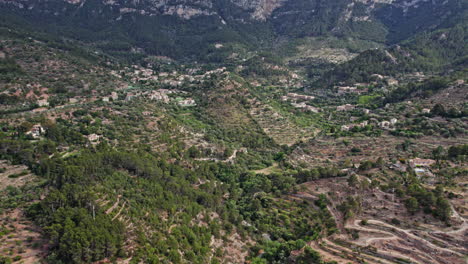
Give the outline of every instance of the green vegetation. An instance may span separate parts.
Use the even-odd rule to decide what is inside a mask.
[[[377,5],[371,12],[367,3],[306,0],[282,2],[265,21],[253,21],[247,11],[229,1],[214,0],[211,7],[185,2],[190,7],[211,10],[216,15],[199,15],[186,19],[170,15],[144,15],[141,11],[123,14],[124,10],[96,1],[86,1],[80,6],[65,2],[39,3],[32,9],[10,8],[7,3],[0,4],[0,173],[7,185],[0,189],[0,213],[24,212],[42,234],[47,248],[31,237],[15,243],[47,252],[46,263],[68,263],[115,262],[130,258],[130,263],[221,263],[225,261],[259,263],[307,263],[332,264],[322,259],[314,242],[337,233],[359,239],[359,230],[348,231],[347,224],[358,217],[363,228],[373,227],[368,195],[384,201],[391,196],[408,209],[398,213],[451,224],[452,202],[458,200],[459,177],[466,176],[467,145],[461,139],[466,133],[467,103],[446,104],[440,97],[448,89],[461,89],[466,77],[466,24],[432,22],[420,16],[413,20],[421,30],[409,25],[399,45],[385,46],[396,39],[392,29],[401,27],[399,22],[393,25],[378,11],[385,10],[398,17],[393,11]],[[433,165],[425,167],[429,176],[417,174],[405,161],[417,157],[434,159]],[[24,262],[23,249],[0,258],[0,263]],[[1,225],[0,238],[13,238],[14,226]],[[375,253],[377,249],[356,247],[348,254]],[[391,216],[384,221],[404,227],[406,219]],[[451,3],[439,13],[460,15]],[[310,50],[320,50],[331,59],[313,55]],[[149,3],[143,1],[134,7],[145,9]],[[342,19],[341,14],[351,14],[350,19]],[[399,85],[388,85],[395,78]],[[333,59],[346,62],[334,65]],[[164,5],[157,12],[167,12]]]
[[[326,178],[337,174],[324,168],[316,172],[304,173],[286,172],[281,169],[269,175],[253,174],[247,171],[258,166],[270,166],[274,160],[284,166],[284,156],[273,155],[277,146],[273,144],[260,152],[254,150],[262,145],[254,140],[268,141],[264,134],[252,131],[253,125],[247,126],[255,137],[245,137],[245,132],[235,132],[239,129],[222,122],[216,122],[195,110],[172,109],[172,116],[167,116],[158,123],[160,128],[170,132],[178,122],[197,131],[206,131],[208,141],[225,145],[224,158],[231,156],[234,149],[243,146],[250,148],[249,153],[237,153],[236,165],[211,162],[190,161],[197,165],[191,169],[181,165],[166,162],[173,158],[195,159],[208,153],[194,146],[187,148],[176,139],[162,133],[155,139],[170,146],[168,151],[159,153],[141,145],[125,146],[130,139],[125,131],[138,131],[141,121],[137,115],[133,120],[110,115],[108,111],[79,110],[72,111],[72,120],[58,119],[54,123],[42,117],[32,118],[11,129],[20,132],[0,140],[1,158],[28,165],[36,174],[47,180],[48,196],[43,200],[28,207],[28,215],[44,228],[51,245],[49,259],[76,263],[94,261],[104,258],[125,258],[125,234],[131,234],[137,238],[133,243],[138,244],[138,251],[133,254],[135,260],[149,261],[161,257],[175,261],[182,258],[172,250],[176,248],[185,253],[183,258],[199,263],[204,263],[211,252],[209,245],[211,237],[224,240],[222,232],[229,234],[238,233],[242,236],[256,238],[265,232],[275,241],[286,243],[300,239],[314,239],[334,232],[334,220],[325,207],[318,210],[313,204],[288,201],[277,198],[293,192],[296,183],[316,174]],[[105,143],[92,147],[83,136],[98,132],[110,140],[119,138],[122,148],[114,149]],[[26,134],[35,123],[40,123],[46,130],[43,140],[33,141]],[[133,223],[143,219],[145,224],[131,229],[115,219],[118,210]],[[108,214],[109,206],[96,201],[105,199],[109,205],[116,202],[116,190],[123,202],[118,204],[118,209]],[[168,212],[175,227],[167,234],[168,223],[156,212]],[[209,226],[196,229],[191,221],[200,215],[204,215],[203,220]],[[110,118],[116,124],[111,126],[95,120]],[[210,212],[216,212],[219,218],[209,219]],[[63,154],[59,151],[65,148],[74,154]],[[151,237],[142,228],[153,229]],[[156,249],[143,246],[147,244],[158,245]],[[121,107],[121,111],[128,111],[131,116],[133,111]],[[161,241],[161,237],[168,237],[168,241]],[[229,200],[223,197],[229,192]]]
[[[0,72],[1,80],[4,81],[8,81],[6,82],[12,81],[18,77],[19,76],[23,75],[24,73],[20,66],[17,64],[15,60],[11,58],[7,58],[3,59],[0,58]],[[2,101],[0,101],[3,105],[3,102],[10,100],[14,100],[13,98],[9,98],[4,95],[2,95]],[[0,52],[2,52],[1,48],[0,47]]]
[[[467,51],[466,45],[463,45],[467,30],[466,25],[461,24],[450,28],[432,32],[430,34],[422,33],[396,47],[394,47],[384,50],[381,49],[365,51],[355,58],[345,63],[339,65],[334,69],[325,74],[321,80],[317,81],[315,85],[320,86],[324,85],[328,86],[343,82],[351,84],[358,82],[369,82],[373,79],[372,75],[375,74],[395,76],[401,74],[418,72],[442,72],[446,66],[453,64],[456,68],[458,64],[463,65]],[[393,93],[395,98],[389,99],[395,101],[414,89],[414,85]],[[439,89],[444,83],[436,80],[436,82],[424,84],[429,86],[428,89]]]

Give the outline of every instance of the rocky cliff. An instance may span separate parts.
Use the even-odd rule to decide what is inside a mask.
[[[253,47],[264,45],[266,41],[282,38],[293,39],[314,36],[334,35],[338,37],[363,39],[384,44],[394,44],[426,29],[432,30],[447,24],[449,20],[466,10],[466,1],[460,0],[290,0],[92,0],[0,0],[0,12],[5,18],[2,23],[7,24],[19,17],[22,22],[29,22],[31,27],[39,26],[65,36],[93,42],[104,41],[108,43],[106,49],[115,51],[115,47],[110,47],[108,34],[115,38],[112,45],[124,50],[143,50],[148,53],[178,57],[194,53],[207,52],[216,43],[239,43]]]

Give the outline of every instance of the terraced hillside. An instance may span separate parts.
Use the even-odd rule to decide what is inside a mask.
[[[259,101],[253,101],[252,106],[250,110],[250,114],[268,136],[272,138],[277,144],[290,146],[300,141],[304,141],[313,137],[318,133],[318,129],[313,126],[305,127],[299,126],[289,119],[288,115],[283,115],[279,112],[274,110],[271,106],[264,104]]]
[[[389,195],[377,189],[365,190],[357,190],[349,187],[345,178],[331,180],[325,179],[303,184],[306,190],[294,196],[304,199],[310,199],[324,193],[331,202],[330,210],[334,215],[342,233],[311,243],[312,247],[323,254],[324,258],[328,260],[335,260],[339,262],[345,259],[353,263],[360,263],[364,261],[368,263],[439,263],[443,264],[456,263],[464,263],[467,252],[465,245],[465,239],[467,232],[467,220],[459,215],[452,207],[452,216],[454,225],[450,227],[434,223],[421,214],[411,215],[407,213],[399,198],[395,195]],[[358,197],[361,201],[361,206],[351,218],[347,220],[340,209],[340,204],[350,196]],[[368,178],[360,178],[365,182]]]
[[[27,207],[30,203],[27,197],[31,196],[38,200],[40,191],[37,186],[39,180],[25,165],[14,165],[5,160],[0,160],[0,183],[0,193],[2,197],[0,200],[0,204],[3,209],[0,212],[0,261],[7,263],[12,260],[27,264],[37,263],[46,257],[49,245],[42,235],[42,229],[27,217]]]

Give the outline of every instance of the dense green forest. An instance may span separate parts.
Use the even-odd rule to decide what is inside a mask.
[[[422,33],[402,43],[388,49],[367,50],[355,58],[345,63],[339,65],[334,69],[325,74],[320,80],[315,83],[316,86],[331,85],[343,82],[350,84],[358,82],[368,82],[374,79],[373,74],[396,76],[407,73],[422,72],[442,72],[447,71],[447,67],[452,67],[456,69],[462,69],[466,64],[467,47],[462,43],[465,43],[467,38],[467,28],[465,24],[460,24],[454,27],[429,33]]]

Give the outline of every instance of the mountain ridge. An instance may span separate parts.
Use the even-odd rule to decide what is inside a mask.
[[[176,58],[195,56],[199,59],[205,58],[208,52],[222,52],[211,49],[215,43],[240,45],[251,50],[266,48],[271,45],[279,38],[298,39],[310,36],[322,36],[333,35],[343,38],[355,38],[390,44],[406,39],[416,31],[433,30],[463,11],[464,4],[461,0],[445,1],[365,0],[341,0],[331,1],[309,0],[257,0],[253,1],[239,0],[208,0],[194,1],[158,0],[130,1],[126,0],[102,1],[68,0],[56,1],[4,0],[0,2],[0,12],[19,18],[33,27],[37,26],[63,36],[92,43],[107,42],[113,38],[114,45],[106,43],[102,50],[117,53],[121,50],[129,51],[135,49],[147,54],[165,55]],[[189,38],[195,44],[193,48],[185,43]],[[430,19],[433,15],[440,19]],[[402,33],[403,25],[407,30]],[[400,32],[397,38],[394,32]]]

